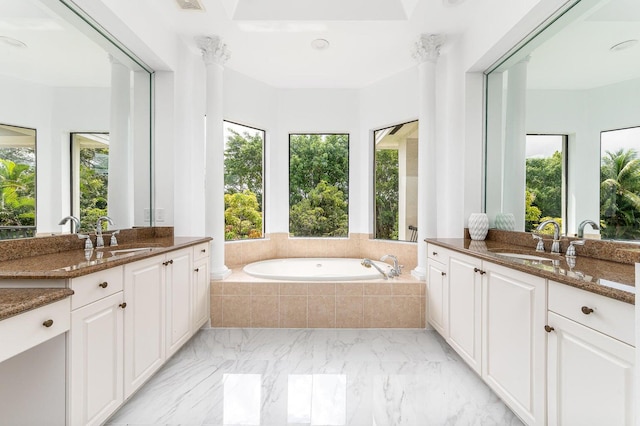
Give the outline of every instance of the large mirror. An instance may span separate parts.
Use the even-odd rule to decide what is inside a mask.
[[[583,0],[573,2],[555,16],[539,31],[487,71],[485,209],[494,227],[496,218],[504,214],[514,214],[516,231],[530,231],[546,218],[558,220],[567,236],[578,233],[579,224],[586,220],[594,221],[598,230],[587,224],[583,232],[603,239],[640,240],[640,132],[632,130],[640,126],[640,4],[637,0]]]
[[[61,219],[69,215],[80,216],[84,230],[93,231],[98,213],[110,215],[118,229],[151,225],[151,108],[152,74],[149,68],[103,31],[68,0],[0,0],[0,128],[0,145],[11,144],[9,130],[32,129],[32,139],[37,157],[34,164],[35,190],[32,194],[24,194],[24,202],[31,195],[33,208],[31,220],[16,225],[30,228],[27,233],[4,231],[5,238],[56,234],[71,231],[70,223],[59,225]],[[99,170],[87,170],[79,156],[80,147],[96,148],[99,143],[101,149],[94,149],[102,166]],[[93,196],[85,191],[84,198],[80,188],[92,185],[103,185]],[[26,164],[30,159],[18,158]]]
[[[412,121],[383,128],[373,132],[374,148],[374,190],[375,232],[374,237],[378,239],[417,242],[417,229],[418,157],[418,121]]]

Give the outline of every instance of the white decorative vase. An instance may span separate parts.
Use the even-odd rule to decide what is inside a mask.
[[[488,216],[484,213],[472,213],[469,218],[468,223],[468,227],[470,236],[472,240],[484,240],[488,232],[489,227],[489,223]]]
[[[513,213],[497,213],[495,221],[495,227],[501,230],[514,231],[515,229],[515,219]]]

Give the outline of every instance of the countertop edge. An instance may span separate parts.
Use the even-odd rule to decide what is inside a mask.
[[[426,238],[425,242],[468,255],[519,271],[551,280],[580,289],[631,304],[635,304],[635,294],[633,293],[579,280],[574,278],[556,274],[518,263],[512,262],[505,258],[500,257],[491,253],[486,253],[463,248],[458,245],[451,244],[441,240],[432,238]]]
[[[6,289],[0,289],[0,321],[64,299],[73,295],[74,291],[68,288],[8,288]]]

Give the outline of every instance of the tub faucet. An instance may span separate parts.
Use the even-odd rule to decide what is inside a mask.
[[[539,231],[543,230],[548,224],[553,224],[554,228],[553,242],[551,248],[551,253],[560,254],[560,239],[559,241],[560,235],[560,228],[559,224],[555,221],[551,219],[541,222],[535,230]]]
[[[399,265],[397,257],[393,255],[389,254],[383,256],[380,260],[384,262],[388,259],[392,259],[393,261],[393,268],[388,275],[390,276],[388,277],[395,277],[400,275],[402,266],[400,265]]]
[[[595,230],[599,230],[599,228],[598,224],[591,220],[588,219],[581,222],[578,227],[577,237],[579,238],[583,238],[584,236],[584,229],[587,224],[591,225],[592,229]]]
[[[107,221],[110,225],[114,225],[114,223],[112,219],[108,216],[102,216],[98,218],[96,225],[96,248],[104,247],[104,242],[102,234],[102,223],[103,221]]]
[[[387,280],[388,278],[387,274],[378,266],[368,258],[364,258],[361,262],[361,265],[367,268],[369,268],[373,266],[377,271],[381,273],[384,279]]]
[[[59,225],[64,225],[68,222],[71,221],[70,228],[70,233],[78,233],[80,228],[80,222],[78,218],[74,216],[67,216],[63,218],[62,218],[58,224]]]

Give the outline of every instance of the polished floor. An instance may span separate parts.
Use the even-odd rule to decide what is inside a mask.
[[[522,425],[519,420],[441,338],[434,331],[386,329],[203,329],[188,343],[108,421],[107,425],[350,425],[360,426],[439,425]]]

